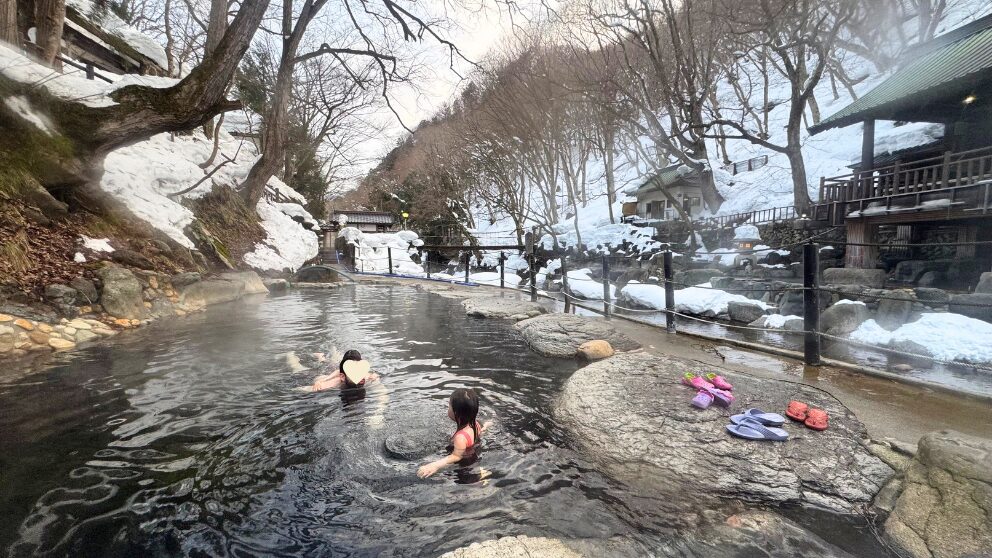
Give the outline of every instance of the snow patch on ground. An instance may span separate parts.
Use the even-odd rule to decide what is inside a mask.
[[[774,307],[763,302],[720,290],[698,287],[690,287],[674,291],[676,311],[688,314],[714,316],[727,313],[729,302],[740,302],[758,306],[766,310]],[[621,296],[643,307],[661,310],[665,309],[665,291],[664,286],[636,283],[631,282],[621,290]]]
[[[89,237],[85,235],[81,235],[80,238],[84,247],[95,252],[104,252],[108,253],[116,251],[110,246],[108,238],[102,238],[98,239]]]
[[[49,135],[53,134],[53,126],[48,117],[33,110],[27,98],[19,96],[11,96],[3,100],[8,108],[26,121]]]
[[[603,300],[603,283],[592,279],[591,274],[591,270],[587,268],[569,271],[567,274],[568,278],[568,286],[570,293],[574,296],[588,300]],[[616,298],[615,286],[610,283],[609,288],[611,301]]]
[[[288,204],[275,203],[263,198],[256,206],[261,225],[266,232],[266,239],[261,243],[256,244],[254,251],[244,255],[244,262],[255,269],[280,271],[289,268],[292,272],[317,255],[319,248],[318,236],[302,226],[282,209]],[[300,205],[294,205],[309,219],[314,220]]]
[[[929,356],[942,360],[975,363],[985,363],[992,362],[992,324],[984,321],[953,313],[924,313],[917,321],[905,324],[891,332],[884,329],[874,320],[868,320],[850,334],[850,338],[863,343],[886,347],[895,347],[901,342],[910,341],[924,348]]]

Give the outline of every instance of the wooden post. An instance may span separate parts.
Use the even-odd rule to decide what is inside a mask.
[[[569,313],[570,307],[569,289],[568,280],[567,257],[567,253],[563,253],[560,258],[561,262],[561,266],[560,268],[563,276],[562,281],[562,293],[565,299],[565,313]]]
[[[674,309],[674,293],[672,252],[670,250],[663,253],[663,267],[665,286],[666,330],[669,333],[676,333],[676,328]]]
[[[393,274],[393,269],[392,256],[391,247],[387,247],[388,266],[389,266],[388,274],[391,275]]]
[[[93,63],[87,63],[85,67],[85,71],[86,79],[91,80],[95,80],[95,69]]]
[[[505,262],[506,258],[504,253],[501,250],[499,257],[500,279],[500,287],[501,289],[505,288],[505,283],[504,279],[505,275]]]
[[[817,245],[812,243],[806,243],[803,248],[804,288],[804,328],[805,332],[804,355],[804,360],[807,365],[820,365],[819,314],[818,291],[818,252]]]
[[[531,301],[536,303],[537,299],[537,295],[536,278],[537,272],[536,265],[536,257],[534,253],[530,253],[528,257],[530,270],[530,281]]]
[[[469,284],[470,261],[471,256],[471,252],[466,252],[465,261],[465,269],[464,282]]]
[[[603,290],[604,310],[604,314],[607,319],[610,319],[611,311],[611,300],[609,286],[610,288],[609,260],[607,254],[602,255],[603,277]]]
[[[941,169],[941,173],[942,187],[946,189],[949,185],[950,163],[951,151],[944,151]]]

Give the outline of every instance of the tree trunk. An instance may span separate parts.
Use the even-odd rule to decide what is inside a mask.
[[[610,133],[610,139],[606,141],[605,156],[605,172],[607,188],[608,206],[609,216],[611,224],[616,223],[613,206],[616,200],[614,165],[614,159],[612,135]]]
[[[798,126],[791,126],[788,132],[789,140],[786,150],[786,154],[790,163],[791,173],[794,186],[794,203],[797,214],[801,215],[805,214],[809,214],[811,202],[808,192],[807,181],[804,160],[802,155],[799,130]]]
[[[283,60],[278,71],[274,89],[275,93],[263,119],[265,131],[261,155],[250,171],[242,187],[242,194],[249,207],[254,207],[262,198],[268,181],[284,163],[283,155],[287,137],[289,100],[291,96],[293,65],[291,61],[295,54],[295,49],[291,55],[284,50]]]
[[[0,0],[0,40],[18,46],[19,42],[17,11],[17,0]]]
[[[169,77],[173,77],[178,76],[175,57],[173,53],[175,46],[175,41],[172,28],[171,19],[171,12],[172,0],[166,0],[164,4],[163,20],[166,43],[165,49],[167,60],[167,70]]]
[[[56,60],[61,51],[61,44],[65,14],[65,0],[36,0],[35,7],[36,37],[40,60],[57,69],[61,69],[61,64]]]
[[[208,56],[214,52],[219,44],[225,33],[227,28],[227,0],[211,0],[208,23],[206,32],[205,49],[205,55]],[[203,131],[207,138],[211,139],[214,132],[214,128],[212,119],[206,122],[203,127]]]

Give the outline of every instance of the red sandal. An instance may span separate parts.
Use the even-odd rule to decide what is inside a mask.
[[[821,409],[814,408],[809,410],[807,417],[804,423],[808,428],[819,431],[827,430],[828,426],[828,416],[826,412]]]
[[[801,422],[805,421],[807,417],[808,405],[804,403],[796,401],[790,401],[785,415],[792,419]]]

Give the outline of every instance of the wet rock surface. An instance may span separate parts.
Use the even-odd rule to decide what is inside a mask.
[[[992,441],[951,431],[929,433],[921,439],[916,456],[908,466],[901,481],[901,492],[885,525],[885,536],[896,546],[914,558],[982,556],[992,555]]]
[[[548,309],[536,302],[498,297],[474,297],[465,299],[462,303],[465,308],[467,315],[474,317],[485,318],[522,320],[546,313]]]
[[[679,517],[729,499],[768,505],[798,505],[819,507],[835,513],[849,514],[868,502],[893,474],[893,470],[865,448],[866,430],[851,412],[827,393],[796,383],[738,375],[677,358],[634,353],[620,354],[580,369],[568,381],[556,408],[558,419],[572,432],[587,455],[609,473],[659,499],[671,502],[673,516]],[[731,437],[724,428],[732,411],[714,406],[702,411],[689,405],[693,391],[678,382],[684,372],[700,374],[717,371],[734,384],[733,412],[752,407],[782,413],[791,399],[799,400],[828,411],[831,428],[820,433],[791,422],[785,425],[791,439],[778,443],[749,441]],[[697,472],[705,472],[705,482],[698,481]]]
[[[831,306],[824,311],[820,317],[820,330],[825,333],[838,336],[848,334],[854,331],[864,322],[870,318],[870,314],[866,305],[862,303],[842,303]]]
[[[765,310],[760,305],[732,301],[728,303],[728,314],[731,320],[739,322],[749,323],[754,321],[765,315]]]
[[[112,316],[119,318],[139,319],[147,316],[147,310],[144,305],[142,286],[132,272],[128,269],[116,266],[107,266],[96,271],[102,283],[101,303],[105,311]]]
[[[821,283],[825,285],[860,285],[875,288],[880,288],[884,287],[887,276],[885,270],[877,269],[839,268],[831,268],[823,270]]]
[[[535,557],[550,558],[580,558],[585,555],[577,553],[559,540],[541,537],[511,536],[477,543],[443,554],[440,558],[531,558]]]
[[[829,543],[795,523],[774,513],[765,511],[748,511],[728,517],[726,522],[708,527],[671,550],[668,554],[696,558],[720,556],[741,557],[757,556],[779,558],[852,558],[851,554]]]
[[[575,357],[581,344],[594,340],[606,340],[616,351],[629,351],[639,348],[639,344],[618,331],[606,320],[566,314],[549,314],[517,322],[515,326],[529,346],[537,352],[546,356],[564,358]]]

